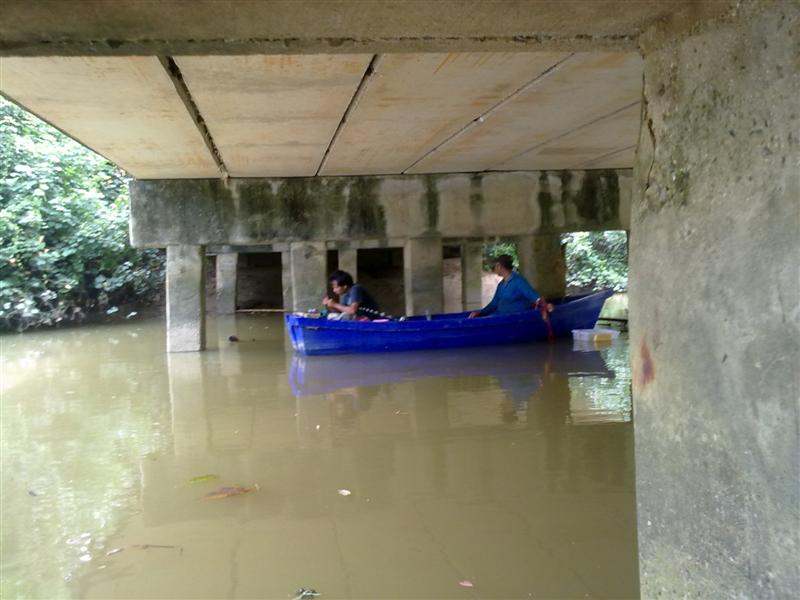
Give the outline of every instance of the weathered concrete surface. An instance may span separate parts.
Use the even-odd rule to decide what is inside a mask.
[[[517,245],[520,271],[544,298],[559,298],[566,295],[566,263],[564,251],[558,234],[546,234],[544,235],[530,235],[517,238]]]
[[[185,243],[248,245],[305,240],[353,240],[421,237],[430,235],[476,238],[623,228],[629,217],[619,211],[629,206],[630,176],[625,171],[593,171],[585,172],[527,172],[478,175],[358,177],[290,179],[190,180],[132,181],[131,186],[131,235],[134,246],[160,247]]]
[[[634,53],[594,52],[572,54],[561,61],[539,79],[485,115],[485,119],[470,122],[456,135],[443,141],[438,148],[407,169],[409,173],[454,172],[477,172],[487,170],[537,170],[551,168],[554,161],[560,169],[574,168],[589,158],[596,158],[611,150],[635,144],[639,116],[636,110],[626,125],[610,132],[603,130],[604,120],[625,108],[637,104],[641,97],[641,57]],[[574,132],[577,136],[564,144],[561,139]],[[544,167],[533,166],[539,162],[549,164]]]
[[[406,301],[406,315],[429,313],[442,313],[444,303],[443,280],[443,259],[442,240],[437,237],[408,239],[405,245],[403,257],[404,277],[404,286]]]
[[[357,280],[358,276],[358,270],[357,249],[354,248],[350,249],[338,249],[338,269],[346,272],[352,275],[353,278]]]
[[[176,57],[176,62],[188,87],[223,158],[229,174],[234,177],[311,176],[316,174],[326,150],[358,85],[372,58],[370,54],[355,55],[277,56],[202,56]]]
[[[324,242],[297,242],[291,244],[289,255],[291,266],[291,287],[293,299],[292,306],[294,310],[305,311],[314,308],[320,308],[322,297],[326,288],[326,256],[327,250]]]
[[[482,298],[483,253],[483,246],[479,244],[463,244],[461,247],[461,290],[462,310],[477,310],[483,307]]]
[[[568,53],[465,53],[395,54],[383,55],[373,64],[371,76],[331,148],[330,154],[319,174],[326,175],[356,175],[402,173],[438,145],[567,57]],[[641,87],[641,68],[633,76]],[[598,79],[607,73],[599,68],[595,75]],[[448,172],[460,172],[461,168],[443,168]]]
[[[641,585],[642,598],[791,598],[800,590],[800,443],[798,439],[800,382],[800,116],[800,7],[797,2],[743,3],[740,21],[713,27],[668,44],[669,31],[653,31],[658,47],[645,46],[644,124],[638,156],[630,254],[630,301]]]
[[[543,0],[416,0],[412,11],[405,2],[368,0],[297,1],[293,0],[173,0],[122,2],[107,0],[4,0],[0,8],[0,55],[128,55],[271,54],[304,53],[521,50],[530,49],[577,50],[599,48],[634,48],[636,35],[649,23],[666,17],[682,19],[692,23],[706,15],[722,13],[732,2],[694,2],[690,0],[673,0],[667,4],[658,0],[581,0],[567,4]]]
[[[141,178],[218,177],[220,172],[163,66],[156,57],[128,57],[122,58],[94,57],[70,58],[45,57],[36,59],[0,58],[0,91],[126,170]]]
[[[219,314],[231,314],[235,313],[237,305],[238,261],[239,257],[238,253],[217,254],[216,259],[215,283],[216,287],[216,312]]]
[[[167,352],[199,351],[205,349],[205,255],[203,245],[171,245],[167,247],[166,268],[166,308]]]

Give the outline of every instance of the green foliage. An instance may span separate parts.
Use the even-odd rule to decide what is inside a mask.
[[[128,242],[129,201],[125,174],[109,162],[15,105],[0,98],[0,328],[21,330],[30,327],[83,318],[87,312],[103,310],[114,311],[117,304],[150,302],[160,294],[164,275],[163,255],[160,251],[132,249]]]
[[[625,231],[605,231],[601,232],[583,232],[563,234],[561,244],[566,243],[567,282],[568,287],[586,290],[609,288],[619,291],[627,290],[627,237]]]
[[[483,250],[483,266],[485,271],[492,271],[494,264],[494,259],[499,256],[505,254],[510,255],[513,260],[514,268],[518,269],[519,265],[518,254],[516,246],[513,242],[505,241],[498,241],[490,244],[485,244]]]

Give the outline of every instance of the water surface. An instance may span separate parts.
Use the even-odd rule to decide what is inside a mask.
[[[574,352],[571,343],[466,351],[359,357],[294,357],[287,347],[279,316],[239,317],[211,323],[209,352],[165,355],[163,323],[157,321],[2,336],[2,596],[10,598],[289,598],[300,588],[313,588],[325,598],[630,598],[638,596],[632,430],[626,340],[598,352]],[[255,491],[212,501],[204,496],[223,486],[242,486]],[[191,482],[202,475],[218,475],[217,479]]]

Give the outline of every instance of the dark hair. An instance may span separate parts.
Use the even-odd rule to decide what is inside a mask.
[[[341,287],[352,287],[354,283],[352,276],[348,273],[344,271],[338,270],[330,274],[329,278],[329,282],[333,283],[334,282]]]
[[[511,256],[506,254],[498,256],[494,258],[494,264],[499,264],[507,270],[512,271],[513,269],[513,260]]]

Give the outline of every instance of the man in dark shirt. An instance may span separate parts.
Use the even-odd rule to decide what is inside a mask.
[[[381,315],[377,304],[370,294],[359,284],[354,283],[352,276],[348,273],[343,271],[336,271],[330,275],[329,280],[333,293],[339,297],[339,303],[329,297],[325,297],[322,302],[330,312],[329,318],[351,319],[364,316],[371,318]]]

